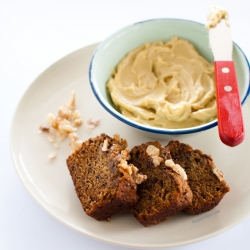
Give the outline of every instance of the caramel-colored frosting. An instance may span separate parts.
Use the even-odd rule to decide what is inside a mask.
[[[229,25],[228,12],[226,10],[217,6],[213,6],[210,10],[208,16],[208,21],[206,27],[208,29],[215,27],[222,19],[226,19],[225,20],[228,26],[231,26]]]
[[[167,43],[160,42],[147,43],[133,50],[120,62],[111,78],[109,80],[107,86],[114,104],[118,107],[123,115],[142,124],[146,124],[151,126],[167,128],[184,128],[196,126],[213,120],[217,117],[215,94],[214,71],[213,65],[208,62],[197,52],[192,44],[185,40],[174,37]]]

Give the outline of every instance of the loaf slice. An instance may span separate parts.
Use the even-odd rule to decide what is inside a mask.
[[[138,199],[137,192],[137,184],[143,181],[146,177],[138,173],[138,169],[131,164],[126,163],[130,156],[127,147],[127,142],[117,135],[112,138],[105,134],[102,134],[98,136],[90,139],[83,143],[81,148],[67,158],[67,165],[73,181],[77,195],[86,214],[98,220],[109,220],[110,217],[118,213],[129,211],[136,203]]]
[[[188,177],[188,183],[193,193],[193,200],[191,205],[184,209],[187,214],[194,215],[202,213],[210,210],[217,206],[225,194],[230,191],[229,187],[226,183],[223,177],[223,173],[217,169],[215,165],[211,156],[204,154],[199,150],[195,150],[189,145],[182,143],[178,141],[170,141],[166,147],[166,150],[169,151],[174,162],[178,164],[184,168],[186,173]]]
[[[185,171],[179,166],[174,164],[173,160],[168,160],[170,156],[167,151],[163,148],[159,142],[149,142],[135,147],[130,151],[131,158],[130,162],[138,168],[142,172],[147,175],[147,180],[138,186],[138,193],[139,199],[136,205],[132,208],[131,212],[139,222],[145,226],[149,226],[151,224],[157,224],[168,219],[168,217],[177,213],[189,205],[192,200],[192,192],[189,187],[186,180]]]

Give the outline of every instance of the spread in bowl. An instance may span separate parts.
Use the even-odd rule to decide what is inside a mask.
[[[215,93],[214,70],[213,66],[197,52],[192,44],[185,40],[174,37],[166,43],[161,42],[147,43],[133,50],[125,56],[118,65],[108,82],[107,86],[113,102],[118,108],[123,115],[137,122],[156,127],[169,128],[171,129],[192,127],[200,125],[216,119],[217,113],[216,106]]]

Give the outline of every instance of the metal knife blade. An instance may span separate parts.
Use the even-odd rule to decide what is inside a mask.
[[[216,98],[217,106],[218,126],[219,134],[221,141],[225,144],[229,146],[237,146],[243,141],[245,136],[243,119],[237,79],[235,67],[232,57],[233,44],[231,38],[230,29],[228,25],[223,18],[216,26],[209,29],[209,41],[214,57],[215,80],[216,84]]]

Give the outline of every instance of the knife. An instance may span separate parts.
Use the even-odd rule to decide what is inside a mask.
[[[214,57],[215,80],[216,86],[216,97],[217,107],[218,125],[219,135],[222,142],[227,145],[232,147],[239,145],[243,141],[245,136],[243,119],[237,79],[235,67],[234,62],[232,58],[233,44],[231,39],[230,30],[229,26],[225,19],[221,19],[219,23],[214,27],[209,28],[209,41]]]

